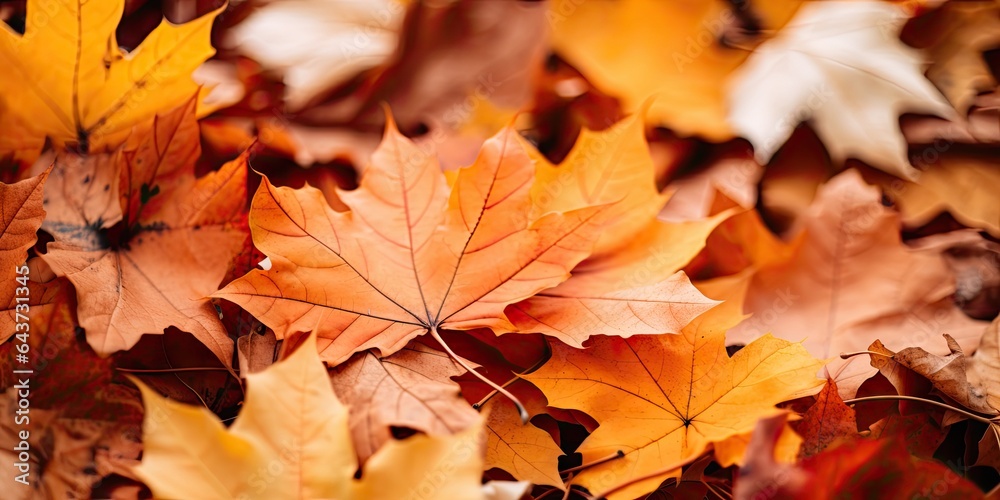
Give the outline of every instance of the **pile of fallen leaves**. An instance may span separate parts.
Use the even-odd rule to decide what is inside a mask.
[[[971,498],[1000,495],[1000,209],[1000,1],[604,0],[494,1],[212,0],[26,0],[0,3],[0,339],[2,498],[348,499]]]

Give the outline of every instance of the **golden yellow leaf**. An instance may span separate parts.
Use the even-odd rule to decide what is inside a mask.
[[[726,140],[734,135],[726,119],[724,84],[727,76],[747,58],[749,51],[744,48],[725,48],[719,41],[725,31],[739,31],[739,15],[748,14],[760,17],[765,30],[776,30],[786,23],[799,5],[800,0],[779,0],[737,3],[744,8],[735,12],[726,2],[699,0],[661,1],[657,0],[588,1],[573,0],[556,0],[551,3],[549,16],[553,31],[553,44],[558,51],[600,88],[622,98],[627,111],[635,110],[650,96],[656,97],[648,114],[651,121],[664,124],[684,135],[700,135],[712,140]]]
[[[526,480],[538,485],[550,485],[560,487],[564,484],[558,471],[558,459],[563,453],[549,433],[529,423],[525,424],[520,421],[518,411],[510,400],[501,396],[492,397],[483,408],[487,421],[487,449],[485,462],[486,468],[497,467],[509,472],[516,480]]]
[[[628,244],[623,239],[634,235],[654,219],[670,196],[659,193],[656,187],[655,169],[644,134],[643,110],[619,122],[606,130],[597,132],[583,129],[568,155],[558,166],[551,163],[540,153],[529,147],[529,153],[536,164],[535,181],[531,188],[532,208],[536,216],[553,211],[562,212],[599,204],[619,202],[607,210],[610,228],[601,235],[593,252],[595,258]]]
[[[182,104],[198,91],[198,86],[191,78],[191,72],[214,53],[209,40],[212,23],[223,7],[183,25],[174,25],[165,19],[146,38],[141,45],[125,54],[116,43],[115,31],[125,6],[125,0],[80,1],[76,0],[28,0],[24,34],[20,35],[7,25],[0,26],[0,62],[5,74],[0,80],[0,107],[12,115],[7,119],[21,122],[20,136],[0,141],[0,154],[40,146],[40,139],[50,138],[57,147],[69,147],[84,152],[106,150],[118,145],[127,137],[132,127],[153,117],[157,112]]]
[[[532,155],[537,163],[536,181],[532,188],[533,209],[537,214],[577,209],[594,204],[615,203],[607,209],[608,223],[591,256],[575,268],[568,281],[507,308],[508,316],[520,330],[545,333],[578,348],[591,335],[617,335],[625,337],[640,334],[676,333],[693,318],[712,307],[714,302],[704,297],[679,270],[701,251],[710,232],[732,212],[692,222],[670,223],[656,219],[668,198],[656,189],[655,170],[644,135],[643,119],[641,112],[601,132],[583,131],[567,158],[556,167],[539,154]]]
[[[448,435],[460,432],[479,422],[479,415],[459,394],[459,386],[449,378],[465,373],[465,369],[446,354],[421,342],[425,338],[417,338],[394,355],[380,359],[370,351],[355,354],[347,361],[329,370],[335,394],[351,409],[349,423],[359,458],[363,462],[386,443],[392,441],[391,427],[402,427],[434,435]]]
[[[954,304],[955,276],[941,256],[941,249],[912,249],[901,242],[899,213],[883,206],[878,188],[866,184],[856,170],[849,170],[835,177],[821,187],[813,204],[798,219],[800,243],[793,247],[787,260],[769,262],[756,273],[747,295],[746,310],[754,316],[729,331],[728,340],[732,343],[746,343],[766,333],[792,341],[800,341],[814,355],[824,359],[836,357],[839,353],[865,350],[877,337],[893,348],[904,346],[922,346],[937,354],[948,352],[939,339],[942,332],[949,332],[967,349],[977,344],[985,323],[969,318]],[[826,367],[844,397],[851,397],[863,381],[876,371],[857,357],[846,360],[835,359]]]
[[[540,369],[526,377],[544,391],[552,407],[580,409],[595,418],[601,425],[578,448],[585,464],[623,450],[624,457],[584,470],[575,481],[593,491],[602,491],[704,452],[708,446],[751,432],[758,419],[782,412],[774,404],[815,392],[825,383],[815,375],[824,363],[812,357],[801,345],[766,336],[745,347],[730,358],[725,350],[725,330],[742,320],[739,299],[746,287],[745,277],[734,277],[717,284],[724,295],[737,297],[692,322],[680,335],[638,336],[630,338],[594,337],[589,348],[581,350],[554,344],[552,359]],[[637,482],[615,493],[611,498],[633,498],[656,487],[664,478],[660,477]],[[732,464],[742,452],[739,441],[727,441],[719,459]]]
[[[353,478],[358,465],[348,426],[348,410],[334,394],[324,368],[317,354],[314,334],[288,358],[259,373],[248,375],[246,402],[233,425],[228,430],[209,409],[184,405],[165,399],[139,382],[146,408],[143,430],[144,451],[141,464],[133,470],[159,498],[185,498],[334,499],[403,498],[416,493],[433,498],[481,499],[480,478],[482,467],[479,425],[449,437],[416,436],[386,444],[368,460],[358,481]]]

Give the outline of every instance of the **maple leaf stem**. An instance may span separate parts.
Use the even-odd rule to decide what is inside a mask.
[[[473,375],[491,387],[497,392],[504,395],[515,405],[517,409],[523,424],[527,424],[530,418],[530,416],[525,408],[518,398],[502,387],[480,374],[471,367],[465,359],[455,353],[439,334],[436,326],[431,326],[430,331],[433,338],[444,348],[448,355]]]
[[[514,372],[515,376],[503,383],[501,387],[506,387],[520,379],[523,374],[532,372],[540,367],[545,362],[546,358],[543,358],[536,361],[534,365],[521,372]],[[487,403],[498,392],[494,390],[487,394],[479,401],[471,406],[477,410]]]
[[[864,350],[863,351],[849,352],[843,352],[838,356],[842,359],[848,359],[855,356],[867,354],[881,356],[889,358],[893,356],[886,354],[872,351]]]
[[[568,474],[580,471],[606,462],[623,457],[624,457],[624,452],[621,450],[619,450],[615,453],[589,463],[584,464],[561,471],[560,470],[560,474]]]
[[[485,405],[492,397],[498,393],[496,390],[491,391],[480,400],[472,405],[476,409],[478,409]],[[519,379],[518,377],[514,377],[500,386],[505,388],[512,383]]]
[[[718,497],[723,500],[729,500],[733,496],[725,492],[722,488],[718,486],[714,486],[709,483],[703,483],[706,487],[711,492]]]
[[[881,395],[877,396],[873,396],[850,399],[842,401],[846,404],[852,404],[860,402],[887,400],[903,400],[921,402],[937,406],[954,411],[975,420],[988,424],[996,423],[988,418],[969,412],[945,403],[926,399],[912,396],[898,395]]]
[[[177,368],[155,369],[133,369],[129,368],[115,367],[116,370],[128,373],[147,373],[149,374],[185,372],[214,371],[224,371],[228,372],[229,370],[223,367],[185,367]]]
[[[701,458],[704,453],[700,453],[672,464],[666,467],[645,475],[636,477],[630,480],[617,485],[593,497],[599,499],[605,498],[609,495],[636,483],[661,476],[662,476],[691,464]]]

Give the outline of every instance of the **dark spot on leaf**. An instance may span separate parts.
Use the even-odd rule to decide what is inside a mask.
[[[47,245],[55,240],[54,236],[49,232],[42,229],[36,230],[36,241],[34,248],[35,253],[39,255],[45,255],[47,252]]]
[[[417,431],[411,428],[398,426],[390,426],[390,432],[394,439],[402,440],[417,434]]]
[[[144,205],[148,203],[151,198],[159,193],[159,186],[154,186],[150,189],[149,185],[145,183],[141,185],[140,194],[140,203]]]
[[[89,135],[87,131],[80,129],[77,132],[77,143],[76,152],[83,154],[89,153]]]
[[[26,22],[26,13],[14,13],[10,18],[6,19],[6,23],[12,30],[21,35],[25,34]]]
[[[559,68],[560,64],[560,60],[558,56],[554,53],[549,53],[545,61],[544,65],[546,72],[551,73],[555,73]]]
[[[108,248],[115,250],[122,249],[129,249],[130,232],[126,226],[126,222],[123,220],[102,231],[103,239]]]

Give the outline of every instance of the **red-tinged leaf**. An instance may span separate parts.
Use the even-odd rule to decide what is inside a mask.
[[[828,380],[827,384],[817,396],[815,404],[806,412],[801,421],[791,423],[793,427],[804,439],[798,456],[803,457],[808,457],[816,454],[826,449],[833,444],[842,441],[857,438],[857,428],[855,411],[846,405],[839,396],[836,384],[833,380]]]
[[[53,286],[58,290],[51,304],[43,308],[32,309],[28,341],[27,364],[17,359],[19,341],[0,344],[0,380],[4,389],[10,387],[25,379],[29,380],[32,408],[58,410],[63,417],[138,423],[141,419],[141,409],[134,389],[116,382],[113,360],[99,357],[87,343],[74,320],[75,303],[72,290],[63,279]],[[32,370],[31,374],[15,374],[13,370]]]
[[[870,426],[870,433],[868,437],[875,440],[896,437],[900,437],[904,440],[908,452],[912,455],[919,458],[930,459],[947,436],[947,430],[942,428],[940,421],[927,412],[903,416],[893,414],[888,416]],[[987,430],[987,436],[992,431]]]
[[[206,407],[218,414],[234,414],[244,395],[239,380],[216,358],[215,354],[191,334],[169,327],[162,335],[143,336],[131,350],[117,353],[112,357],[119,372],[130,374],[173,400]]]
[[[749,459],[735,485],[734,498],[743,500],[765,496],[769,498],[822,500],[848,498],[874,498],[889,500],[909,500],[915,498],[932,498],[962,500],[982,498],[983,494],[977,487],[940,463],[911,456],[906,450],[906,444],[900,439],[891,437],[878,440],[857,440],[849,442],[803,460],[795,466],[774,466],[768,463],[766,446],[754,451],[766,456],[763,460]],[[773,442],[770,449],[773,454]]]
[[[46,215],[43,205],[43,197],[44,185],[51,171],[47,170],[40,175],[12,184],[0,183],[0,281],[0,343],[14,335],[18,312],[24,313],[33,306],[41,303],[42,291],[35,286],[29,287],[27,283],[29,276],[28,268],[24,265],[28,256],[27,250],[34,245],[36,240],[36,232],[41,226]],[[16,281],[21,276],[24,283]]]

